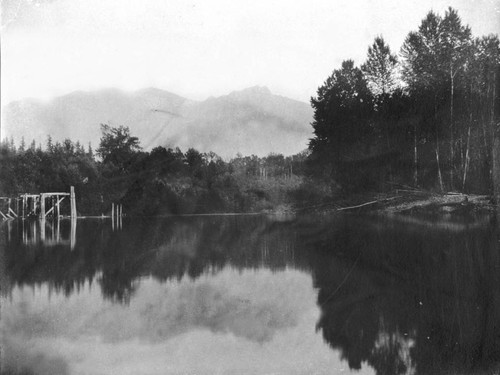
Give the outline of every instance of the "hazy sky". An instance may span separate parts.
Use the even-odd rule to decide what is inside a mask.
[[[343,59],[353,58],[357,64],[364,60],[368,46],[378,34],[382,34],[393,50],[398,51],[407,33],[416,29],[427,12],[432,9],[442,14],[448,6],[456,7],[463,21],[471,26],[474,35],[500,33],[500,0],[420,0],[416,1],[370,0],[259,0],[247,1],[225,0],[146,0],[2,0],[1,73],[2,104],[25,97],[48,98],[73,91],[115,87],[130,90],[153,86],[164,89],[195,99],[201,99],[256,85],[266,85],[275,93],[306,101],[315,93],[317,88]]]

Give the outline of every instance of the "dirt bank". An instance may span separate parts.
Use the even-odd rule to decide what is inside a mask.
[[[396,190],[386,193],[372,193],[345,197],[334,202],[330,203],[314,208],[314,210],[340,212],[344,211],[349,212],[359,212],[383,214],[391,214],[440,217],[441,216],[474,216],[479,214],[492,213],[496,211],[496,207],[493,198],[488,195],[479,195],[455,193],[437,193],[428,191],[414,190]]]

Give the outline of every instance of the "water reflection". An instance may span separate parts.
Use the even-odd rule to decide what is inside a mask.
[[[328,250],[341,256],[330,263],[329,267],[313,267],[323,272],[316,274],[316,284],[320,289],[318,301],[323,313],[318,325],[326,341],[334,348],[340,349],[351,368],[358,368],[362,362],[367,362],[381,374],[392,373],[396,374],[417,373],[422,374],[468,372],[498,366],[500,358],[500,291],[499,235],[495,225],[478,226],[461,232],[429,228],[425,233],[419,228],[395,221],[380,223],[372,223],[361,220],[358,224],[342,222],[337,224],[335,233],[329,232],[326,237],[332,239]],[[342,288],[336,291],[336,286],[343,282]],[[357,260],[360,267],[352,267]],[[357,250],[346,252],[346,248]]]
[[[37,367],[34,373],[89,373],[107,373],[106,365],[116,373],[154,373],[155,365],[165,373],[294,373],[337,373],[345,367],[363,373],[402,374],[480,373],[500,370],[500,238],[497,223],[492,219],[476,220],[474,224],[462,223],[431,225],[427,222],[345,216],[315,216],[282,223],[259,217],[206,217],[172,218],[143,221],[123,220],[121,232],[104,220],[83,220],[78,222],[77,241],[72,252],[67,243],[54,244],[26,242],[23,229],[15,225],[2,228],[3,268],[2,291],[5,301],[11,301],[3,311],[2,330],[6,332],[8,371],[29,368],[34,353],[21,350],[28,340],[35,347],[42,338],[53,337],[51,354],[42,363],[53,372]],[[22,358],[16,352],[23,353],[27,359],[18,363],[11,358]],[[68,364],[68,358],[80,358]],[[69,229],[63,226],[61,236]]]
[[[42,218],[40,219],[34,219],[30,220],[20,219],[16,221],[10,221],[6,222],[7,241],[9,242],[13,239],[13,235],[17,236],[21,231],[22,245],[31,246],[41,245],[45,247],[50,247],[58,245],[67,246],[72,250],[75,246],[76,242],[76,228],[77,222],[76,218],[52,218],[50,219]]]

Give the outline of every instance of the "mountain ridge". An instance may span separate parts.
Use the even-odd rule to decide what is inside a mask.
[[[54,142],[68,138],[86,145],[90,142],[94,148],[98,145],[100,137],[100,124],[105,123],[114,126],[124,125],[129,127],[132,135],[137,136],[145,150],[158,146],[188,148],[193,147],[203,152],[213,151],[227,159],[239,153],[263,156],[272,153],[294,154],[305,149],[312,134],[312,110],[308,104],[272,93],[266,86],[255,86],[246,89],[233,91],[228,94],[199,101],[188,99],[171,92],[153,87],[128,92],[113,88],[90,91],[76,91],[45,101],[26,99],[9,103],[2,110],[2,133],[13,138],[17,145],[23,136],[28,144],[33,138],[37,143],[45,144],[49,134]]]

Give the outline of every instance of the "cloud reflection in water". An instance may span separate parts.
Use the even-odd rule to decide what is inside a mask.
[[[45,285],[35,292],[35,299],[30,288],[15,288],[11,302],[6,303],[3,310],[2,329],[10,339],[7,343],[8,349],[4,353],[7,365],[19,369],[18,357],[31,358],[44,358],[44,361],[27,360],[21,363],[36,374],[48,373],[43,368],[61,366],[54,373],[96,374],[119,373],[222,373],[259,373],[263,372],[292,373],[305,373],[322,367],[325,372],[345,367],[314,332],[314,326],[320,313],[315,304],[317,294],[313,288],[310,275],[296,270],[274,272],[264,269],[240,271],[227,267],[217,274],[207,273],[195,280],[187,278],[160,283],[152,278],[142,279],[134,297],[127,306],[103,300],[97,288],[88,286],[78,293],[65,298],[62,294],[53,294],[49,300]]]

